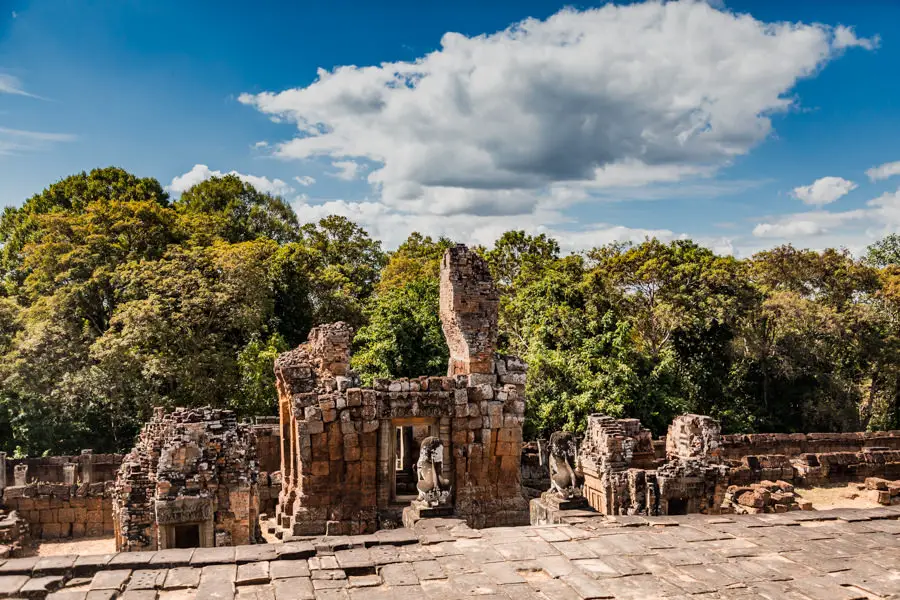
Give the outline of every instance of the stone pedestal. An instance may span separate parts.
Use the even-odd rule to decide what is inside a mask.
[[[80,463],[81,461],[81,478],[83,483],[93,483],[93,453],[92,449],[83,449],[81,452]]]
[[[569,518],[590,518],[598,515],[589,506],[586,499],[580,498],[569,500],[563,500],[552,494],[545,492],[541,498],[532,499],[529,504],[530,521],[531,525],[545,525],[566,523]]]
[[[549,506],[557,510],[567,510],[584,509],[588,508],[588,503],[586,499],[580,495],[565,499],[553,492],[543,492],[540,499]]]
[[[453,515],[454,511],[452,505],[440,505],[435,507],[429,506],[424,502],[413,501],[409,507],[404,508],[402,515],[403,526],[412,529],[416,522],[422,519],[433,518],[445,518]]]

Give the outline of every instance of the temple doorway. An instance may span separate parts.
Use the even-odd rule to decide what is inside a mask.
[[[394,434],[392,439],[393,453],[393,470],[392,501],[396,503],[406,503],[416,498],[418,491],[416,486],[417,480],[416,466],[419,456],[421,441],[431,435],[437,435],[437,425],[433,422],[422,422],[417,419],[413,421],[402,419],[397,419],[393,421]]]
[[[174,548],[193,548],[200,547],[200,524],[174,525]]]

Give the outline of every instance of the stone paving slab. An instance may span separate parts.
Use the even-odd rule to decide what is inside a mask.
[[[432,519],[416,530],[392,530],[364,536],[330,537],[282,544],[89,556],[10,559],[0,562],[0,598],[47,598],[54,600],[189,600],[204,598],[254,600],[458,600],[573,600],[602,599],[740,600],[754,598],[777,600],[900,600],[900,510],[840,511],[800,519],[794,514],[714,517],[710,516],[583,518],[563,525],[472,530],[456,519]]]

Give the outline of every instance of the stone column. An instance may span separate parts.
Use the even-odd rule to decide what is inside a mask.
[[[2,499],[3,490],[5,489],[6,485],[6,458],[7,456],[5,452],[0,452],[0,499]]]
[[[76,464],[74,463],[63,464],[63,483],[67,485],[71,486],[75,485],[76,477]]]
[[[20,464],[14,466],[14,486],[22,486],[26,485],[27,481],[28,464]]]
[[[492,279],[486,261],[463,245],[457,245],[447,250],[442,259],[440,275],[440,316],[442,327],[449,350],[448,376],[464,374],[492,374],[494,370],[494,351],[497,340],[499,293]]]
[[[81,476],[82,482],[88,484],[93,482],[93,458],[92,449],[85,449],[81,451]]]

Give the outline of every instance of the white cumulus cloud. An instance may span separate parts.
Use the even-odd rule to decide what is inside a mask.
[[[865,172],[871,181],[883,180],[896,175],[900,175],[900,161],[896,161],[894,162],[886,163],[869,169]]]
[[[497,215],[474,216],[462,214],[434,215],[397,212],[393,207],[377,201],[349,202],[345,200],[329,200],[313,204],[304,197],[292,204],[301,222],[313,222],[332,214],[344,216],[360,225],[375,238],[382,240],[386,248],[396,248],[414,230],[434,236],[445,236],[460,242],[490,246],[505,232],[513,228],[522,229],[532,234],[546,233],[557,239],[564,251],[578,251],[616,241],[641,241],[646,237],[656,237],[667,240],[677,237],[673,232],[665,229],[632,228],[602,223],[581,226],[558,211],[540,206],[533,215],[524,215],[511,222],[508,217]]]
[[[333,161],[331,165],[339,170],[331,175],[340,179],[349,180],[357,179],[361,166],[358,162],[351,160],[343,160],[341,161]]]
[[[316,179],[311,176],[296,176],[292,179],[302,186],[307,187],[316,183]]]
[[[835,201],[858,187],[854,182],[840,177],[829,177],[820,178],[808,186],[801,186],[793,189],[793,195],[806,204],[818,206],[829,204]]]
[[[677,2],[651,2],[586,10],[566,9],[545,20],[528,19],[493,34],[470,37],[446,32],[439,49],[412,61],[320,69],[316,81],[305,87],[240,96],[240,101],[271,116],[296,125],[300,133],[293,139],[273,146],[276,155],[295,159],[323,155],[341,161],[364,159],[379,165],[368,176],[386,205],[409,211],[529,214],[536,206],[491,192],[502,189],[515,196],[556,184],[635,185],[709,174],[766,138],[772,130],[770,114],[793,107],[793,89],[798,80],[812,75],[848,47],[874,48],[878,41],[857,37],[850,28],[798,23],[771,23],[686,0]]]
[[[211,170],[207,165],[197,164],[189,171],[173,178],[167,189],[177,193],[182,193],[195,185],[213,177],[221,177],[225,175],[235,175],[243,181],[250,184],[259,191],[279,196],[289,194],[294,189],[281,179],[270,179],[266,177],[243,174],[236,171],[226,173],[216,170]]]

